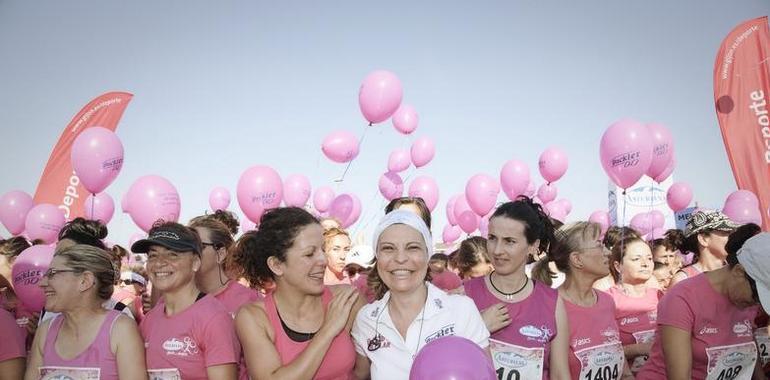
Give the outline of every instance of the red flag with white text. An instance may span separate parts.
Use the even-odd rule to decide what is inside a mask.
[[[723,41],[717,54],[714,71],[714,92],[717,114],[723,139],[727,153],[738,188],[752,191],[759,199],[764,231],[770,227],[770,142],[770,117],[768,101],[770,97],[770,34],[766,16],[744,22],[731,31]]]
[[[127,106],[133,95],[125,92],[110,92],[99,96],[87,104],[70,122],[62,133],[50,156],[35,192],[34,199],[34,204],[47,203],[55,205],[62,209],[67,220],[70,220],[78,216],[84,216],[84,203],[89,193],[80,183],[79,178],[75,175],[71,162],[71,147],[78,134],[87,128],[98,126],[114,131]]]

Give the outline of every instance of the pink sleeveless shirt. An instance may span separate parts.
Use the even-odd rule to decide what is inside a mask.
[[[333,340],[320,366],[312,378],[318,380],[328,380],[351,379],[356,357],[353,344],[349,332],[342,330]],[[272,292],[266,295],[264,304],[267,315],[275,334],[275,347],[284,365],[289,363],[301,354],[301,353],[311,341],[295,342],[288,337],[282,326],[275,303]],[[324,308],[327,308],[332,298],[331,292],[328,287],[324,289],[322,297]]]
[[[43,361],[40,371],[41,378],[52,376],[56,378],[64,378],[68,376],[72,378],[88,378],[92,374],[98,374],[98,378],[103,380],[118,379],[118,371],[116,357],[111,351],[110,340],[110,333],[115,321],[122,313],[116,310],[109,310],[93,342],[82,352],[73,359],[67,360],[60,357],[55,348],[55,343],[64,318],[60,315],[52,319],[45,341],[43,351]]]
[[[556,334],[556,319],[555,315],[558,296],[557,291],[535,280],[532,294],[522,301],[513,303],[506,303],[511,322],[508,326],[492,334],[491,339],[526,348],[543,348],[544,354],[542,358],[542,379],[549,379],[550,345]],[[464,282],[465,294],[473,300],[477,308],[481,311],[495,304],[502,302],[489,291],[485,283],[485,277],[479,277]]]

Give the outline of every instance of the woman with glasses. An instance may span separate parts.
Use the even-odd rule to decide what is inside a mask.
[[[564,302],[569,324],[569,366],[571,379],[609,379],[632,378],[631,374],[626,365],[618,327],[614,317],[615,305],[610,295],[592,288],[595,281],[609,275],[609,251],[602,242],[600,225],[588,222],[575,222],[561,227],[556,233],[548,254],[559,270],[565,273],[565,281],[558,289],[559,295]]]
[[[489,333],[471,299],[461,295],[449,295],[428,282],[428,261],[433,249],[430,233],[423,219],[411,211],[395,210],[385,215],[375,230],[373,242],[375,249],[376,261],[368,278],[370,286],[375,292],[377,300],[363,307],[357,315],[352,333],[358,355],[356,361],[355,374],[358,379],[407,379],[415,356],[428,342],[446,335],[454,335],[471,340],[486,350],[489,344]]]
[[[235,322],[238,336],[242,344],[249,374],[253,379],[350,379],[356,355],[349,333],[353,318],[360,305],[357,290],[349,285],[324,286],[325,257],[323,251],[323,228],[315,217],[303,209],[294,206],[268,211],[261,217],[259,230],[246,232],[236,243],[235,257],[244,269],[244,276],[252,286],[272,289],[263,300],[243,306],[236,316]]]
[[[232,260],[232,251],[235,245],[233,237],[238,231],[239,224],[231,212],[218,210],[213,214],[200,216],[191,220],[189,227],[196,230],[201,240],[201,269],[196,273],[196,283],[199,289],[205,293],[212,295],[220,301],[234,318],[238,310],[242,305],[253,302],[261,298],[260,293],[241,284],[236,279],[242,275],[242,269]]]
[[[188,380],[217,379],[235,380],[237,376],[237,365],[241,350],[234,332],[232,318],[223,305],[214,297],[199,290],[195,283],[195,276],[201,267],[201,243],[196,231],[177,223],[158,221],[149,231],[148,238],[135,242],[132,246],[132,252],[148,254],[147,271],[154,288],[162,292],[163,298],[145,317],[140,326],[147,354],[147,366],[151,379],[183,379]]]
[[[103,302],[111,297],[118,273],[107,251],[90,246],[75,244],[57,251],[47,271],[41,279],[40,285],[46,296],[46,309],[61,313],[52,320],[42,324],[35,335],[26,372],[25,379],[29,380],[41,378],[48,379],[70,378],[81,379],[147,379],[144,363],[144,346],[134,321],[115,310],[105,310],[102,306]]]
[[[146,288],[147,284],[146,278],[136,271],[131,270],[121,271],[120,279],[115,289],[112,299],[127,306],[125,307],[130,310],[137,322],[141,322],[144,316],[144,312],[142,300],[142,294]]]
[[[505,378],[540,379],[569,379],[569,368],[567,364],[569,330],[564,305],[556,291],[544,283],[530,279],[524,271],[528,257],[538,251],[545,251],[553,240],[553,225],[540,206],[528,198],[522,197],[513,202],[508,202],[497,208],[490,218],[487,247],[495,271],[485,276],[472,279],[465,283],[465,292],[482,312],[483,319],[491,334],[490,345],[496,370]],[[514,363],[506,359],[514,356],[524,360]]]
[[[727,266],[689,278],[671,289],[660,301],[657,319],[657,328],[650,358],[636,378],[641,380],[666,378],[671,380],[688,379],[722,379],[745,380],[754,378],[762,378],[761,367],[757,365],[757,348],[753,338],[754,320],[757,314],[757,303],[766,309],[770,308],[770,300],[766,298],[770,287],[770,233],[759,233],[760,228],[752,223],[739,228],[729,236],[727,243]]]
[[[632,374],[636,374],[647,360],[654,336],[656,323],[658,300],[662,294],[659,290],[648,285],[649,280],[653,277],[654,262],[650,247],[644,240],[630,235],[613,246],[612,251],[610,269],[616,285],[608,290],[615,303],[615,318],[619,327],[620,337]]]

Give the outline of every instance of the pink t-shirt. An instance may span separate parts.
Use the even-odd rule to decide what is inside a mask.
[[[704,379],[709,371],[716,376],[723,373],[722,378],[733,378],[737,371],[751,374],[756,356],[756,346],[753,340],[754,319],[757,314],[757,307],[741,309],[732,304],[726,296],[716,291],[711,284],[706,273],[682,281],[674,287],[661,299],[658,310],[658,330],[662,326],[672,326],[691,333],[692,355],[692,368],[691,377],[695,379]],[[660,379],[666,377],[665,362],[660,339],[654,341],[650,358],[638,374],[636,379]]]
[[[372,303],[375,299],[375,295],[373,291],[369,288],[367,283],[368,279],[368,273],[359,273],[355,278],[352,283],[353,286],[357,288],[362,295],[366,298],[366,303]]]
[[[445,291],[448,291],[456,289],[462,286],[462,279],[455,273],[449,270],[445,270],[439,273],[431,272],[431,283],[437,287]]]
[[[648,343],[653,341],[656,326],[658,301],[661,293],[658,289],[648,288],[644,296],[640,297],[632,297],[625,294],[621,286],[617,285],[608,290],[607,293],[611,295],[615,304],[615,318],[618,324],[621,342],[624,346],[639,343]],[[639,356],[630,362],[632,373],[636,373],[647,360],[646,356]]]
[[[232,280],[218,292],[213,294],[214,297],[221,302],[221,303],[234,319],[238,310],[242,305],[262,299],[262,295],[255,290],[247,287],[233,280]],[[243,356],[241,352],[238,365],[239,369],[239,379],[244,380],[248,380],[248,373]]]
[[[14,315],[4,309],[0,309],[0,336],[2,336],[2,344],[0,344],[0,362],[12,359],[26,357],[26,349],[25,345],[26,335],[25,331],[18,327]]]
[[[574,304],[565,299],[564,303],[570,329],[570,347],[569,366],[572,379],[592,379],[596,378],[611,379],[621,379],[625,363],[625,357],[620,339],[618,326],[614,317],[615,305],[611,297],[602,291],[593,290],[597,297],[597,301],[593,306],[585,307]]]
[[[312,378],[316,380],[344,380],[353,378],[352,373],[356,358],[356,354],[349,331],[343,330],[335,337],[326,353],[320,366]],[[268,293],[265,298],[264,305],[266,313],[275,334],[275,347],[281,359],[281,363],[285,365],[294,360],[306,347],[311,341],[297,342],[288,337],[282,326],[272,293]],[[323,305],[327,307],[332,298],[331,292],[328,287],[324,289],[322,297]]]
[[[504,372],[508,371],[505,358],[498,358],[498,352],[507,352],[501,356],[509,358],[527,358],[526,367],[539,366],[540,370],[537,375],[545,379],[549,379],[550,345],[557,332],[556,321],[556,306],[558,298],[557,291],[539,282],[534,282],[534,288],[531,294],[524,300],[513,303],[505,303],[512,322],[508,326],[494,333],[490,336],[496,370],[502,367]],[[464,283],[465,294],[473,300],[477,308],[481,311],[501,301],[490,292],[486,285],[485,276],[469,280]],[[512,370],[516,370],[520,378],[532,378],[522,375],[524,364],[523,360],[520,366]],[[493,341],[497,341],[516,346],[497,349],[498,343]]]
[[[118,379],[118,372],[116,356],[111,350],[110,333],[115,321],[122,313],[116,310],[108,310],[95,339],[87,348],[72,359],[62,359],[56,350],[55,345],[64,317],[60,315],[56,316],[51,322],[44,342],[42,364],[40,368],[40,374],[42,378],[63,379],[69,378],[80,379],[91,379],[95,373],[98,379],[106,380],[113,379]]]
[[[207,380],[206,367],[227,364],[237,364],[240,356],[240,347],[235,332],[232,318],[223,305],[211,295],[206,295],[186,309],[172,316],[165,315],[165,305],[162,301],[146,315],[139,327],[145,342],[147,368],[153,375],[161,379],[172,378],[177,374],[186,380]]]
[[[230,314],[234,318],[238,310],[242,305],[260,300],[262,296],[259,292],[254,289],[249,288],[233,280],[230,280],[227,285],[218,292],[213,294],[214,297],[221,302],[221,303]]]

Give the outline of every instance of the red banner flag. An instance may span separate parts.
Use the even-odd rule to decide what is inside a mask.
[[[48,203],[55,205],[62,209],[67,220],[80,216],[84,216],[84,202],[89,193],[81,184],[72,167],[70,155],[72,144],[80,132],[89,127],[101,126],[114,132],[122,115],[133,95],[125,92],[110,92],[99,96],[87,104],[71,121],[62,133],[56,145],[53,150],[39,182],[34,197],[35,204]]]
[[[770,118],[768,100],[770,96],[770,70],[768,70],[770,57],[770,43],[767,16],[744,22],[730,32],[721,45],[716,59],[714,71],[714,92],[717,114],[724,143],[738,188],[752,191],[759,198],[764,230],[770,227],[770,150]]]

